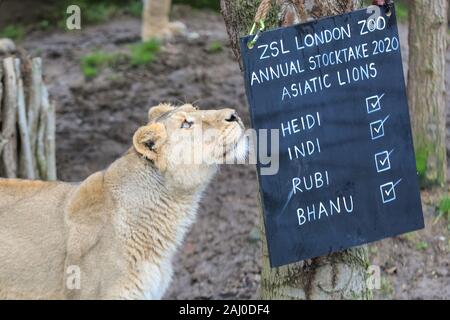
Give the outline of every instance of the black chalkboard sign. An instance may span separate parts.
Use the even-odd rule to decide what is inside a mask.
[[[293,26],[263,32],[252,49],[248,47],[251,36],[240,39],[245,72],[245,81],[253,128],[270,130],[267,141],[269,150],[273,159],[279,158],[279,170],[275,173],[263,173],[265,167],[259,156],[257,164],[271,264],[274,267],[322,255],[423,228],[423,218],[413,146],[395,9],[389,15],[383,7],[379,15],[363,10]],[[279,140],[273,138],[278,131]]]

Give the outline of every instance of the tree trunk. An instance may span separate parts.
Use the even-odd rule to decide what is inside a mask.
[[[310,19],[333,15],[351,11],[361,6],[362,0],[273,0],[271,9],[265,21],[266,25],[273,27],[277,25],[284,26],[305,21],[309,17]],[[255,14],[260,4],[261,0],[221,0],[221,10],[227,29],[231,43],[232,50],[242,69],[242,62],[240,58],[239,37],[248,34],[254,22]]]
[[[368,257],[366,247],[358,247],[318,258],[293,264],[279,268],[270,268],[267,246],[263,222],[261,229],[263,244],[261,287],[261,295],[263,299],[368,299],[371,295],[366,284],[366,270],[368,266]],[[326,0],[308,1],[300,0],[282,1],[278,0],[272,8],[266,21],[268,27],[279,25],[287,25],[305,20],[308,17],[319,17],[338,14],[354,10],[361,5],[360,1],[350,0]],[[230,38],[233,51],[240,62],[239,37],[248,33],[253,23],[254,17],[260,1],[248,0],[221,0],[221,8]]]
[[[161,38],[167,30],[169,26],[169,16],[171,4],[171,0],[143,0],[144,2],[143,12],[142,19],[143,17],[142,28],[142,40],[147,41],[153,38]]]
[[[411,112],[414,141],[418,170],[422,186],[437,185],[443,186],[446,182],[446,115],[445,82],[447,35],[447,0],[415,0],[410,2],[409,17],[409,44],[410,48],[409,59],[408,88],[408,96]]]

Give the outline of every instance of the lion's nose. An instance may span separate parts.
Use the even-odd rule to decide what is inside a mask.
[[[225,121],[230,122],[237,122],[239,119],[239,117],[236,111],[232,111],[226,118]]]

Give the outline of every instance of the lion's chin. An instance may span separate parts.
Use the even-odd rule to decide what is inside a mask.
[[[247,158],[249,149],[248,144],[248,140],[244,135],[240,137],[238,141],[231,150],[230,155],[233,159],[239,163],[240,163],[244,162]]]

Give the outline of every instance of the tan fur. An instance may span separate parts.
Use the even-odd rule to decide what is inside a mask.
[[[142,31],[142,40],[147,41],[151,39],[166,39],[171,37],[176,34],[181,33],[185,30],[184,24],[177,22],[169,22],[169,16],[171,4],[171,0],[144,0]]]
[[[172,274],[171,261],[186,232],[194,219],[201,194],[216,170],[221,148],[220,144],[225,141],[228,152],[237,155],[243,132],[242,121],[226,121],[234,111],[230,109],[199,111],[189,104],[176,108],[169,105],[161,105],[151,109],[149,113],[149,123],[137,130],[133,138],[133,147],[104,171],[95,173],[79,184],[67,183],[0,179],[0,299],[160,299],[168,287]],[[186,143],[195,136],[195,128],[200,127],[217,129],[220,134],[214,141],[207,141],[203,146],[211,162],[198,164],[179,164],[179,147],[183,155],[193,155],[199,145]],[[79,289],[66,285],[73,282],[73,273],[69,272],[75,265],[81,272]],[[192,128],[181,128],[186,119],[193,123]]]

